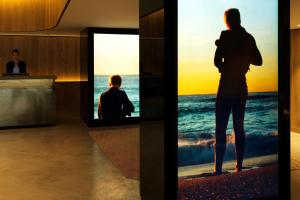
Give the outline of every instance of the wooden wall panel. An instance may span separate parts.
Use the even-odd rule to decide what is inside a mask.
[[[71,110],[76,111],[76,113],[79,117],[80,113],[80,82],[58,82],[55,84],[56,100],[56,109],[59,110]]]
[[[163,38],[164,34],[164,10],[162,9],[148,15],[144,17],[140,18],[140,29],[139,27],[140,32],[140,36],[144,38]]]
[[[69,0],[0,0],[0,32],[19,32],[34,31],[50,29],[56,26],[58,22],[69,2]]]
[[[80,100],[80,37],[62,37],[40,36],[42,37],[34,36],[0,36],[0,73],[5,73],[6,63],[10,58],[12,48],[18,48],[21,52],[22,59],[26,61],[28,72],[32,75],[57,75],[58,77],[56,85],[56,104],[57,109],[62,110],[68,109],[69,110],[76,110],[79,116]]]
[[[58,75],[58,81],[80,81],[80,37],[59,37],[27,36],[0,36],[0,73],[4,73],[6,64],[11,58],[11,49],[17,48],[20,50],[22,59],[27,63],[27,70],[30,75]]]
[[[300,133],[300,30],[292,30],[291,33],[291,85],[291,131],[297,132]]]

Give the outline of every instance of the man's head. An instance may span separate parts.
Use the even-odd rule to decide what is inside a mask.
[[[224,14],[224,17],[225,23],[228,29],[230,30],[239,28],[241,25],[241,21],[240,14],[239,10],[235,8],[231,8],[231,9],[226,10]]]
[[[111,77],[110,75],[108,82],[109,82],[109,86],[112,87],[120,88],[122,81],[122,79],[120,75],[112,75]]]
[[[11,53],[12,57],[12,59],[14,62],[18,62],[20,59],[20,51],[17,49],[13,49]]]

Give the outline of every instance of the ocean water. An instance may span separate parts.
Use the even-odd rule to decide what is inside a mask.
[[[138,117],[140,112],[139,93],[139,75],[122,75],[122,83],[121,90],[123,90],[126,92],[129,99],[133,104],[135,109],[135,113],[134,111],[131,116],[134,117]],[[99,96],[109,88],[108,84],[108,80],[109,76],[107,75],[95,75],[94,78],[94,118],[98,120],[98,100]]]
[[[183,166],[213,162],[213,146],[215,131],[215,103],[216,95],[195,95],[191,96],[179,96],[178,103],[178,165]],[[246,108],[244,126],[246,134],[246,148],[245,157],[253,157],[277,153],[278,149],[277,145],[278,139],[277,135],[278,127],[278,96],[277,92],[270,92],[266,93],[249,93]],[[225,157],[225,160],[231,160],[235,159],[234,146],[234,136],[232,122],[232,116],[230,116],[227,131],[227,149]]]

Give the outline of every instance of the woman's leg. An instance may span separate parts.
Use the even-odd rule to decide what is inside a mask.
[[[237,159],[236,170],[237,171],[241,171],[242,169],[244,155],[245,147],[245,137],[244,124],[244,120],[246,101],[246,97],[241,97],[243,98],[236,98],[233,103],[232,108],[233,120],[233,124],[235,135],[236,158]]]
[[[226,131],[229,118],[231,110],[231,100],[223,97],[220,97],[218,94],[216,101],[216,125],[215,136],[216,140],[214,146],[214,160],[215,164],[214,173],[218,175],[222,173],[222,165],[226,148]]]

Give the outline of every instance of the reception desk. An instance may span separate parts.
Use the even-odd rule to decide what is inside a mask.
[[[53,125],[55,121],[55,96],[54,85],[56,76],[2,76],[0,79],[0,128],[8,127],[31,126]]]

